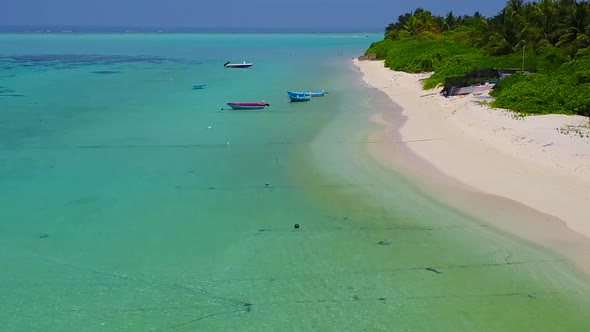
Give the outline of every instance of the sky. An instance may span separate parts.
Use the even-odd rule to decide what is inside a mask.
[[[380,32],[388,24],[397,20],[397,16],[420,7],[427,9],[438,15],[443,15],[451,10],[456,14],[472,14],[477,10],[485,16],[492,16],[499,12],[505,4],[506,0],[488,0],[484,1],[464,0],[416,0],[412,1],[380,0],[296,0],[292,1],[278,0],[0,0],[0,26],[98,26],[206,28],[244,29],[261,28],[274,29],[296,28],[311,29],[373,29]]]

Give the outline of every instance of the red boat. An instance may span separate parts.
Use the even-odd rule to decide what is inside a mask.
[[[233,109],[239,110],[258,109],[263,109],[267,106],[271,105],[267,103],[263,101],[264,102],[228,102],[227,105],[231,107]]]

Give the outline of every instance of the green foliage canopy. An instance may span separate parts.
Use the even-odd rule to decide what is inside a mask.
[[[422,8],[399,16],[397,21],[388,25],[382,41],[372,44],[365,54],[375,53],[379,59],[385,60],[385,65],[394,70],[410,72],[434,72],[424,83],[425,88],[433,88],[442,83],[446,77],[461,76],[476,69],[493,68],[518,68],[536,69],[538,73],[527,75],[513,75],[500,82],[493,94],[497,98],[492,105],[528,114],[539,114],[554,113],[590,115],[590,5],[588,1],[561,0],[542,0],[535,2],[527,2],[523,0],[509,0],[501,11],[494,17],[486,18],[477,12],[472,15],[457,16],[450,12],[443,17],[436,16]]]

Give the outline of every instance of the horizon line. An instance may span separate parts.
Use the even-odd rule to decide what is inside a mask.
[[[126,33],[143,32],[168,33],[191,33],[205,32],[212,33],[274,33],[283,33],[287,32],[296,33],[324,33],[328,32],[343,33],[382,33],[385,28],[367,27],[353,27],[349,28],[343,27],[249,27],[242,28],[236,27],[180,27],[158,26],[144,26],[90,25],[86,26],[72,25],[0,25],[0,33],[6,32],[29,33],[73,33],[96,32],[122,32]]]

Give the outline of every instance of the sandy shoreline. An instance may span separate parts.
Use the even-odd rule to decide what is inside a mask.
[[[382,91],[396,104],[403,108],[401,114],[385,108],[371,120],[381,125],[384,130],[373,134],[371,140],[391,143],[371,146],[369,152],[379,161],[400,170],[427,187],[446,203],[485,219],[502,229],[555,250],[569,257],[590,272],[590,232],[590,142],[587,118],[578,116],[551,115],[521,118],[502,110],[493,110],[480,104],[477,96],[445,98],[432,91],[423,91],[420,82],[425,75],[397,72],[386,69],[381,61],[355,61],[367,84]]]

